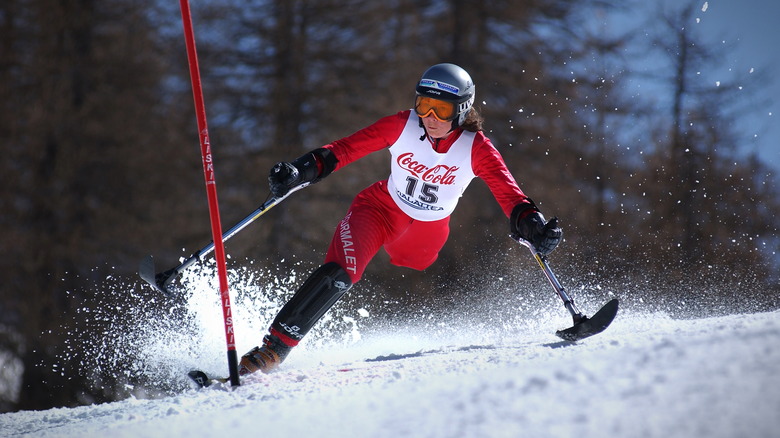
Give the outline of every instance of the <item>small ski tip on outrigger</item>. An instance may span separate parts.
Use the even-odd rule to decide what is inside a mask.
[[[573,315],[574,323],[572,327],[565,329],[556,331],[556,335],[562,339],[574,342],[602,332],[609,326],[616,316],[619,305],[618,299],[614,298],[608,302],[590,318],[582,314]]]
[[[556,335],[564,340],[573,342],[578,341],[602,332],[612,323],[618,311],[619,303],[617,298],[613,299],[608,302],[591,317],[588,317],[578,310],[573,300],[566,292],[557,279],[547,263],[546,257],[538,253],[532,244],[528,241],[512,233],[512,238],[529,249],[558,295],[573,318],[573,326],[569,328],[556,331]]]
[[[164,294],[169,297],[173,297],[174,293],[170,288],[172,283],[177,277],[180,271],[184,269],[188,266],[181,265],[161,273],[156,273],[155,268],[154,256],[150,255],[141,260],[139,267],[139,276],[154,289]]]

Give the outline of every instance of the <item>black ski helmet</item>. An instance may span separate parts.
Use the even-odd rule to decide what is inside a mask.
[[[469,111],[473,105],[475,97],[475,86],[470,76],[463,68],[451,63],[441,63],[432,66],[424,72],[416,88],[416,95],[429,97],[456,104],[457,118],[453,120],[453,124],[457,123],[459,127],[465,120]]]

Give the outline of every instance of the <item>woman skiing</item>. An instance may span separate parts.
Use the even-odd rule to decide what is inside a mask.
[[[313,326],[362,275],[367,265],[380,248],[384,247],[394,265],[423,270],[435,261],[449,234],[449,219],[462,193],[475,176],[483,179],[509,220],[511,232],[530,242],[541,255],[549,254],[561,240],[562,232],[555,218],[547,222],[531,199],[522,192],[499,153],[482,131],[482,118],[473,107],[475,87],[469,74],[457,65],[445,63],[435,65],[426,70],[417,85],[414,109],[387,116],[349,136],[319,148],[291,162],[279,162],[270,170],[269,181],[273,196],[282,197],[292,188],[304,183],[316,183],[332,173],[370,153],[387,148],[391,152],[390,176],[360,191],[336,229],[323,264],[310,275],[278,313],[262,343],[244,355],[239,363],[239,375],[245,375],[256,371],[269,372],[276,369]]]

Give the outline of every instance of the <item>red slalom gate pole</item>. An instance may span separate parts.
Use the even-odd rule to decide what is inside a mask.
[[[218,270],[219,286],[225,326],[230,382],[232,386],[239,386],[238,365],[235,343],[235,338],[226,268],[226,263],[218,204],[214,165],[208,131],[204,101],[198,63],[191,15],[188,0],[180,0],[180,5],[194,98],[207,194],[215,256]]]

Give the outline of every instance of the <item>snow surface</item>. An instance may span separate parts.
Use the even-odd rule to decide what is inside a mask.
[[[118,402],[78,407],[0,414],[0,437],[220,437],[224,436],[423,437],[777,437],[780,433],[780,381],[777,372],[780,361],[780,311],[693,319],[674,319],[663,313],[647,313],[625,308],[606,332],[575,344],[560,341],[553,332],[572,323],[564,308],[556,305],[550,312],[535,315],[489,330],[472,320],[432,326],[418,318],[384,329],[358,330],[360,319],[371,320],[368,310],[360,308],[353,317],[343,316],[339,321],[353,328],[348,339],[327,343],[329,332],[299,346],[277,374],[248,376],[236,389],[225,385],[202,390],[184,388],[174,394],[148,398],[133,396]],[[129,338],[108,339],[105,343],[135,345],[142,372],[167,378],[180,377],[197,362],[208,372],[226,374],[224,336],[220,337],[221,312],[217,305],[189,304],[201,312],[187,320],[196,329],[174,336],[181,328],[156,327],[158,335],[152,343],[144,325],[134,320],[136,334],[122,328]],[[236,301],[236,321],[251,320],[250,315],[238,315],[244,299],[240,293]],[[238,337],[257,328],[238,326]],[[598,305],[581,305],[587,314],[594,312]],[[239,345],[239,355],[253,345]],[[197,339],[193,332],[204,333],[205,339]],[[140,338],[150,342],[139,346]]]

